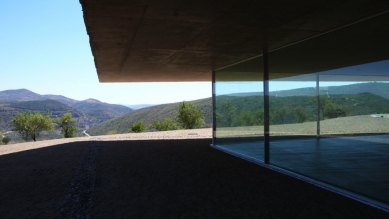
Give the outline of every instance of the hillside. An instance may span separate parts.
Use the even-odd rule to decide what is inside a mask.
[[[25,89],[19,89],[15,90],[10,90],[0,91],[0,131],[8,131],[12,128],[9,123],[19,112],[30,111],[38,111],[43,113],[47,111],[51,111],[53,118],[61,116],[66,112],[72,113],[74,118],[78,119],[78,126],[83,129],[87,126],[93,126],[97,124],[125,114],[133,110],[132,109],[121,105],[104,103],[98,100],[93,99],[89,99],[82,101],[75,100],[61,95],[41,95]]]
[[[269,100],[271,115],[271,124],[290,123],[296,123],[298,119],[295,113],[295,109],[299,106],[303,107],[304,110],[309,116],[308,120],[316,120],[317,111],[315,97],[309,96],[288,96],[284,97],[276,96],[270,96]],[[347,107],[351,110],[347,115],[363,115],[379,113],[385,113],[389,112],[389,100],[377,95],[369,93],[361,93],[357,94],[347,94],[331,95],[327,98],[332,102],[338,105]],[[228,126],[227,121],[223,121],[223,116],[226,118],[223,111],[223,105],[229,103],[235,109],[234,114],[234,121],[232,121],[230,125],[235,126],[241,126],[244,118],[240,118],[247,114],[256,114],[261,109],[263,109],[263,96],[232,96],[222,95],[224,96],[219,96],[216,102],[217,114],[220,118],[217,122],[221,122],[218,126]],[[287,108],[287,113],[283,123],[277,117],[271,114],[277,109],[279,109],[283,107]]]
[[[0,102],[17,102],[28,101],[41,100],[45,100],[49,99],[58,101],[67,105],[75,104],[78,101],[61,95],[51,95],[53,94],[45,95],[41,95],[33,92],[26,89],[17,89],[15,90],[10,90],[0,91]]]
[[[140,120],[147,124],[176,114],[179,103],[175,103],[152,106],[133,111],[129,108],[121,105],[104,103],[98,100],[92,99],[81,101],[74,100],[60,95],[40,95],[25,89],[16,90],[0,91],[0,130],[6,131],[10,128],[9,121],[21,111],[39,111],[43,112],[50,110],[55,117],[67,110],[73,113],[75,118],[79,119],[81,124],[87,125],[91,128],[87,131],[93,135],[100,135],[105,134],[109,131],[116,130],[120,133],[125,133],[133,123]],[[340,86],[331,86],[322,88],[321,93],[326,94],[331,101],[340,106],[348,107],[347,116],[356,115],[364,115],[376,113],[389,113],[389,83],[373,83],[363,83]],[[254,119],[253,114],[260,115],[259,112],[263,107],[263,100],[262,93],[241,93],[218,96],[216,103],[217,110],[216,113],[219,117],[218,122],[223,122],[217,125],[241,126],[244,120],[248,121]],[[296,123],[297,119],[295,110],[298,106],[302,106],[308,115],[308,121],[315,120],[317,112],[314,96],[316,93],[314,88],[302,88],[282,91],[272,91],[270,97],[270,107],[272,112],[283,107],[288,109],[285,118],[281,121],[275,116],[271,114],[271,124]],[[207,98],[194,101],[191,101],[200,107],[205,113],[205,127],[210,127],[212,123],[212,103],[211,98]],[[223,113],[221,110],[224,103],[229,103],[235,107],[234,114],[235,121],[227,123],[222,121]],[[51,102],[47,99],[55,99],[60,99],[62,103],[67,103],[66,107],[62,106],[57,106],[58,102]],[[32,99],[38,99],[40,100],[26,101]],[[45,101],[43,102],[33,102],[35,101]]]
[[[100,101],[93,99],[86,99],[88,100],[80,101],[72,105],[71,106],[76,109],[85,113],[85,115],[89,118],[90,122],[93,126],[97,124],[108,120],[114,118],[121,116],[127,113],[132,111],[132,109],[121,105],[104,103]]]
[[[88,133],[92,135],[104,135],[108,132],[112,130],[116,130],[120,133],[125,133],[133,123],[141,119],[144,123],[149,124],[153,121],[160,120],[165,118],[176,114],[178,110],[178,106],[180,102],[177,103],[163,104],[161,105],[153,106],[136,110],[117,118],[109,120],[98,125],[88,130]],[[199,107],[204,113],[205,117],[205,122],[208,127],[212,124],[212,102],[211,98],[202,99],[193,101],[188,101],[193,103]]]
[[[6,102],[23,101],[40,100],[44,99],[39,94],[32,92],[26,89],[18,89],[16,90],[10,90],[0,91],[0,102]]]
[[[360,83],[347,85],[322,87],[320,93],[323,93],[331,95],[340,94],[350,94],[369,93],[377,95],[387,99],[389,99],[389,83],[375,82],[370,82],[368,83]],[[288,90],[274,91],[270,92],[270,95],[275,96],[283,97],[290,96],[316,96],[316,91],[315,87],[310,87],[308,88],[301,88]]]
[[[39,100],[35,101],[12,102],[8,103],[0,103],[0,130],[7,131],[12,129],[12,125],[10,123],[15,116],[19,113],[29,111],[44,113],[48,111],[51,113],[51,117],[54,118],[61,117],[64,113],[68,112],[72,113],[73,117],[77,120],[77,126],[80,128],[84,128],[88,123],[88,118],[82,112],[78,111],[67,105],[54,100]]]
[[[162,119],[174,115],[177,111],[179,102],[178,103],[166,104],[140,109],[129,113],[117,118],[102,123],[88,130],[88,133],[94,135],[103,135],[112,130],[116,130],[120,133],[125,133],[132,124],[141,119],[144,123],[149,124],[153,121]],[[377,95],[369,93],[361,93],[357,94],[346,94],[332,95],[328,98],[335,104],[350,108],[348,115],[363,115],[379,113],[385,113],[389,112],[389,100]],[[223,104],[228,103],[235,107],[234,114],[234,121],[230,124],[233,126],[243,126],[242,116],[246,114],[254,115],[258,111],[263,108],[263,100],[262,96],[255,96],[252,92],[249,96],[227,95],[218,96],[216,103],[217,110],[216,112],[219,117],[218,121],[220,126],[229,126],[223,120]],[[297,123],[298,119],[294,111],[298,106],[302,106],[309,117],[307,121],[312,121],[316,119],[317,109],[315,103],[315,98],[311,96],[288,96],[284,97],[276,96],[271,96],[269,100],[272,113],[275,109],[285,107],[287,108],[287,113],[284,121],[280,121],[277,117],[271,115],[271,124],[279,124],[284,123],[286,124]],[[205,99],[191,101],[200,107],[205,113],[205,119],[207,128],[212,125],[212,103],[210,97]]]
[[[326,94],[330,95],[341,94],[350,94],[369,93],[377,95],[387,99],[389,99],[389,83],[375,82],[371,82],[367,83],[360,83],[347,85],[337,86],[320,87],[320,94]],[[305,87],[303,88],[299,88],[295,89],[274,91],[270,91],[270,95],[279,97],[300,96],[316,96],[316,87]],[[236,93],[228,94],[228,96],[242,97],[243,96],[262,96],[264,92],[249,92],[245,93]]]
[[[71,105],[78,102],[79,101],[60,95],[55,95],[50,94],[46,95],[42,95],[42,97],[45,99],[50,99],[55,100],[59,102],[63,103],[67,105]]]

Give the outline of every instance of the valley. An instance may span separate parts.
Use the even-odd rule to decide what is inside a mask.
[[[25,89],[21,89],[17,90],[12,90],[0,91],[0,131],[5,132],[10,131],[14,128],[11,124],[12,119],[21,112],[34,111],[42,113],[50,112],[53,119],[59,118],[69,111],[73,117],[77,121],[76,125],[78,129],[75,136],[83,136],[82,131],[110,119],[118,117],[132,111],[133,109],[121,105],[105,103],[95,99],[90,99],[79,101],[59,95],[41,95]],[[55,130],[52,132],[43,132],[41,137],[49,139],[61,137],[59,130]],[[14,134],[10,134],[15,141],[18,137],[15,132]]]
[[[16,90],[0,91],[0,131],[5,132],[13,130],[10,122],[18,113],[27,111],[50,112],[52,118],[61,117],[65,112],[70,112],[77,121],[78,130],[75,136],[83,136],[83,131],[87,129],[87,133],[93,136],[98,135],[105,135],[112,130],[119,134],[128,132],[129,127],[137,121],[141,121],[147,125],[147,131],[157,131],[150,125],[155,121],[162,120],[169,117],[174,119],[180,102],[156,105],[133,105],[142,107],[136,110],[122,105],[104,103],[95,99],[89,99],[81,101],[74,100],[60,95],[40,95],[25,89]],[[333,113],[331,114],[327,108],[325,113],[323,108],[321,112],[322,121],[339,117],[347,117],[360,118],[357,116],[385,113],[389,113],[389,83],[360,83],[341,86],[331,86],[321,90],[321,98],[331,105]],[[263,100],[262,93],[238,93],[216,96],[215,109],[217,127],[227,129],[235,127],[261,127],[263,123]],[[317,112],[315,92],[314,88],[301,88],[283,91],[274,91],[270,93],[270,125],[282,125],[313,122],[316,120]],[[204,128],[212,127],[212,98],[205,98],[192,101],[204,114]],[[42,133],[42,139],[61,138],[58,129],[50,133]],[[305,113],[304,121],[300,121],[296,111],[300,107]],[[18,135],[10,133],[14,139]]]

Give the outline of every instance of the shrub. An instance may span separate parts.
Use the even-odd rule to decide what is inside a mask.
[[[8,137],[6,136],[2,138],[2,142],[7,145],[11,139]]]
[[[146,130],[146,126],[145,125],[142,121],[138,121],[134,123],[128,131],[128,132],[135,133],[140,133],[145,131]]]
[[[117,130],[112,130],[107,133],[109,135],[113,135],[118,134]]]
[[[177,123],[171,118],[166,118],[162,120],[155,121],[152,123],[152,127],[153,127],[159,131],[162,131],[175,130],[179,129],[179,127]]]
[[[179,106],[177,118],[182,127],[186,129],[190,129],[197,128],[204,124],[204,113],[196,106],[192,103],[190,102],[186,103],[185,101],[181,103],[180,102]]]
[[[323,114],[329,118],[334,118],[347,116],[347,115],[351,110],[351,108],[347,106],[338,105],[332,102],[328,102],[325,108],[325,114]]]

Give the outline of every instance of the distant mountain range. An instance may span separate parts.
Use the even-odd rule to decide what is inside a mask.
[[[370,82],[368,83],[360,83],[338,86],[320,87],[320,94],[326,94],[330,95],[341,94],[350,94],[369,93],[377,95],[387,99],[389,99],[389,83],[375,82]],[[281,97],[292,96],[316,96],[316,90],[314,86],[309,88],[301,88],[288,90],[276,91],[270,92],[270,95],[275,96]]]
[[[89,99],[81,101],[76,100],[60,95],[41,95],[25,89],[20,89],[16,90],[10,90],[0,91],[0,131],[7,131],[12,128],[10,122],[19,112],[30,111],[38,111],[43,113],[50,110],[52,117],[59,117],[67,112],[71,112],[74,118],[78,119],[78,126],[81,128],[89,127],[105,121],[125,114],[134,110],[123,105],[111,104],[105,103],[95,99]]]
[[[104,103],[94,99],[89,99],[82,101],[75,100],[59,95],[40,95],[25,89],[18,90],[9,90],[0,92],[0,131],[7,131],[11,128],[9,123],[18,112],[35,110],[43,112],[49,110],[55,118],[62,115],[66,112],[72,112],[73,116],[78,119],[80,127],[88,126],[92,127],[87,131],[94,135],[103,135],[112,130],[116,130],[120,133],[125,133],[133,123],[139,120],[149,124],[153,121],[165,118],[174,115],[177,111],[179,103],[165,104],[151,106],[147,104],[137,105],[133,105],[137,110],[132,109],[121,105]],[[352,108],[351,115],[360,115],[384,112],[389,112],[389,83],[373,83],[362,83],[339,86],[335,86],[321,87],[320,94],[327,94],[335,104],[346,105]],[[285,106],[291,109],[298,105],[304,106],[313,101],[311,97],[316,95],[316,91],[314,87],[277,91],[270,92],[272,98],[271,107],[281,107]],[[236,105],[239,111],[261,109],[260,104],[263,104],[262,99],[257,97],[264,95],[260,92],[252,92],[250,93],[242,93],[230,94],[218,96],[217,104],[221,104],[224,101],[229,101]],[[211,97],[199,100],[191,101],[200,107],[205,113],[205,118],[206,126],[211,126],[212,122],[212,104]],[[293,111],[290,111],[290,122],[294,122],[294,118]],[[305,107],[308,111],[317,112],[312,109]]]
[[[124,105],[126,106],[134,110],[135,110],[148,107],[157,105],[155,104],[137,104],[135,105]]]
[[[26,89],[17,89],[15,90],[8,90],[0,91],[0,102],[17,102],[26,101],[41,100],[45,100],[49,99],[57,101],[63,103],[67,105],[71,105],[79,101],[60,95],[50,95],[52,94],[46,95],[41,95],[33,92]]]

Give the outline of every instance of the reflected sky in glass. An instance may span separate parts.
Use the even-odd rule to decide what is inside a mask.
[[[316,87],[313,83],[316,79],[316,74],[320,74],[320,86],[340,86],[359,83],[374,82],[385,82],[389,81],[389,60],[385,60],[381,61],[364,64],[348,67],[326,71],[310,74],[283,78],[270,81],[269,91],[274,91],[287,90],[310,87]],[[222,95],[240,93],[263,92],[263,85],[262,81],[256,82],[245,81],[243,82],[232,82],[218,82],[216,88],[217,94]]]

